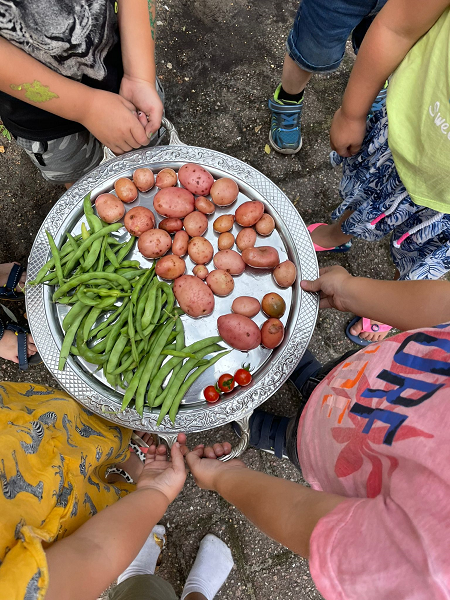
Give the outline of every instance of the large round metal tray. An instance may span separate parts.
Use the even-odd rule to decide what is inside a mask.
[[[261,347],[248,353],[234,351],[201,376],[184,400],[174,424],[166,417],[160,427],[156,427],[158,412],[146,409],[142,419],[133,408],[120,413],[123,392],[111,389],[100,373],[94,374],[95,367],[70,356],[63,371],[58,370],[59,353],[63,338],[61,322],[67,308],[51,302],[53,289],[42,285],[28,288],[26,298],[28,319],[37,348],[47,367],[66,391],[90,410],[125,427],[161,433],[191,432],[214,428],[234,420],[242,419],[273,394],[284,382],[298,363],[308,344],[314,328],[318,307],[317,295],[302,292],[299,283],[302,279],[314,279],[319,275],[316,255],[307,229],[296,209],[277,186],[255,169],[236,159],[215,151],[195,147],[171,146],[139,150],[111,160],[101,165],[77,182],[57,203],[46,218],[37,235],[29,258],[28,277],[32,280],[51,255],[45,231],[50,231],[58,246],[64,241],[66,232],[79,232],[83,215],[82,200],[90,190],[94,198],[100,193],[111,190],[116,179],[122,176],[130,176],[136,168],[147,166],[157,171],[166,166],[178,170],[185,162],[196,162],[209,170],[215,178],[227,176],[234,178],[241,188],[237,202],[228,208],[219,209],[210,218],[211,223],[218,215],[235,211],[239,204],[250,199],[261,200],[277,222],[277,230],[268,238],[258,238],[257,246],[270,244],[278,249],[281,261],[289,257],[298,266],[298,277],[293,287],[286,290],[278,289],[269,272],[255,269],[246,270],[243,275],[235,279],[235,291],[226,298],[216,298],[216,309],[211,317],[195,320],[183,315],[187,343],[216,334],[216,318],[229,312],[234,298],[240,295],[251,295],[261,299],[266,292],[275,290],[285,298],[288,308],[283,318],[286,328],[285,340],[276,350],[270,351]],[[252,384],[246,388],[238,388],[214,404],[205,404],[200,393],[205,386],[211,384],[220,373],[236,370],[244,362],[250,362],[255,371]],[[140,196],[130,207],[140,204],[151,208],[154,190]],[[217,251],[217,236],[210,225],[206,234]],[[133,258],[139,258],[143,266],[150,265],[136,250]],[[191,272],[194,265],[187,259],[187,272]],[[260,315],[254,319],[260,325],[265,319]],[[235,235],[240,228],[235,226]]]

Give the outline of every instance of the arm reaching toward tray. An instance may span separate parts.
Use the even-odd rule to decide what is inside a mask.
[[[314,281],[302,281],[301,286],[304,291],[320,293],[320,308],[334,308],[343,312],[352,312],[390,325],[401,330],[405,330],[438,325],[450,321],[450,282],[425,280],[415,281],[383,281],[351,276],[342,266],[332,266],[320,269],[320,277]]]

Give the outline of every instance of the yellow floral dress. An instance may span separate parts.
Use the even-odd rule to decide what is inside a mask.
[[[71,534],[88,519],[132,490],[134,486],[126,483],[113,485],[105,482],[106,467],[127,459],[131,431],[108,422],[81,406],[65,393],[38,385],[0,382],[0,598],[11,600],[40,600],[44,598],[48,585],[48,569],[44,550],[53,542]]]

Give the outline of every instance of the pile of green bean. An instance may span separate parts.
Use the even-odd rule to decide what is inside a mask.
[[[135,237],[120,244],[111,234],[122,227],[121,223],[107,225],[94,215],[89,193],[84,200],[84,211],[89,229],[83,223],[81,235],[75,236],[67,233],[67,241],[59,250],[50,233],[46,231],[53,257],[44,265],[30,285],[44,284],[57,286],[52,301],[72,306],[62,321],[64,337],[60,353],[58,369],[63,370],[70,353],[98,366],[111,386],[125,389],[122,411],[134,400],[136,410],[142,417],[144,406],[161,407],[157,425],[168,414],[173,423],[182,399],[190,387],[201,374],[228,352],[217,343],[223,338],[216,336],[198,341],[186,347],[183,325],[180,316],[183,312],[175,303],[172,287],[156,277],[154,264],[151,268],[141,268],[139,261],[125,260],[135,244]],[[215,354],[214,358],[204,359],[208,354]]]

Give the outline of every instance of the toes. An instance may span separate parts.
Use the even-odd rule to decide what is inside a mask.
[[[363,336],[363,334],[361,334],[363,325],[362,320],[363,319],[359,319],[350,329],[350,333],[355,336],[359,336],[364,339]]]

